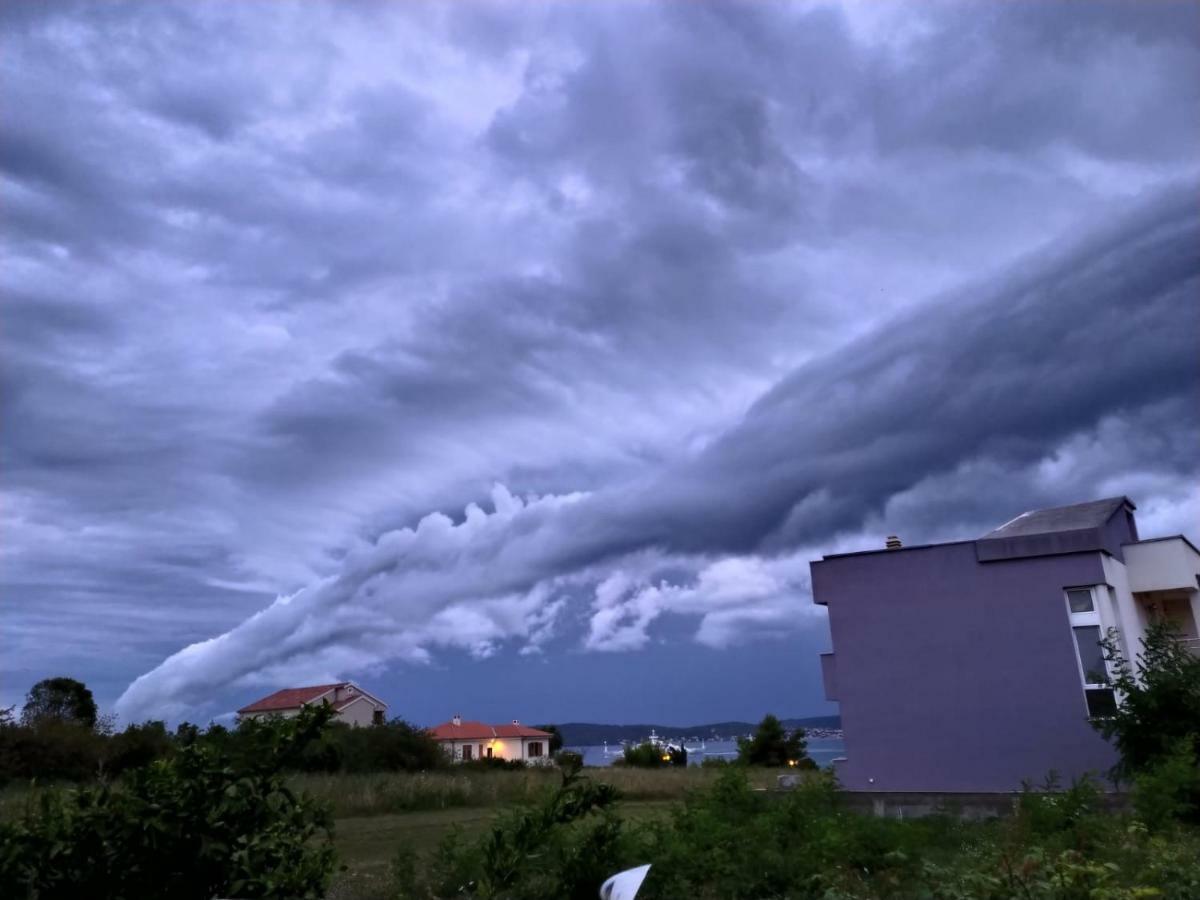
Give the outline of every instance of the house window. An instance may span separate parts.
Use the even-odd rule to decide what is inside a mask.
[[[464,745],[462,748],[462,758],[464,761],[468,761],[472,759],[473,747],[470,745]]]
[[[489,759],[493,758],[493,747],[489,746],[486,749],[486,757]]]
[[[1091,589],[1072,589],[1067,591],[1068,604],[1072,615],[1095,612],[1094,601]]]
[[[372,721],[374,725],[384,725],[384,712],[378,709],[373,711]]]
[[[1076,588],[1065,591],[1078,668],[1081,678],[1088,715],[1093,718],[1111,715],[1115,710],[1116,705],[1114,693],[1111,686],[1103,649],[1099,644],[1103,637],[1101,622],[1092,588]]]
[[[528,756],[531,758],[537,758],[543,756],[543,751],[542,742],[539,741],[529,742],[528,749]]]

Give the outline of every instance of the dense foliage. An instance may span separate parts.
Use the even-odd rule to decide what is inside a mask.
[[[171,898],[205,900],[217,896],[248,898],[322,898],[335,865],[329,811],[289,791],[282,775],[320,735],[333,713],[323,707],[306,710],[293,719],[248,723],[245,730],[257,753],[237,756],[213,742],[197,741],[130,773],[118,788],[106,783],[72,790],[41,793],[17,822],[0,824],[0,897],[46,900],[54,898]]]
[[[252,762],[260,751],[261,732],[251,719],[232,730],[217,724],[203,730],[187,722],[172,732],[155,720],[128,726],[124,731],[112,733],[92,714],[92,725],[81,715],[53,715],[46,711],[65,708],[62,703],[46,701],[35,715],[26,707],[19,723],[10,712],[0,711],[0,786],[13,781],[82,781],[117,777],[158,760],[166,760],[185,747],[200,743],[226,755],[237,764]],[[323,730],[319,738],[308,743],[303,753],[287,762],[292,772],[358,772],[426,771],[448,765],[445,756],[429,734],[397,718],[386,724],[357,729],[335,721]],[[45,698],[42,681],[30,694]]]
[[[551,736],[549,743],[548,753],[552,755],[561,750],[564,744],[564,738],[558,726],[553,724],[544,724],[533,726],[537,729],[548,732]]]
[[[784,794],[752,791],[743,766],[728,766],[712,788],[697,792],[662,817],[626,819],[612,792],[575,776],[544,801],[504,818],[478,841],[452,835],[428,861],[401,850],[394,871],[396,897],[508,897],[517,900],[595,897],[598,885],[613,872],[648,862],[653,865],[638,900],[677,898],[809,898],[825,900],[902,900],[1008,900],[1015,897],[1067,900],[1193,900],[1200,895],[1200,834],[1182,828],[1165,835],[1151,832],[1135,819],[1104,812],[1097,789],[1087,781],[1060,792],[1027,791],[1011,819],[967,823],[948,816],[912,820],[884,819],[849,811],[829,774],[810,772],[799,789]]]
[[[815,763],[808,757],[805,733],[801,728],[788,733],[776,716],[769,714],[760,722],[754,735],[748,739],[740,739],[738,743],[738,760],[745,764],[773,767],[794,766],[805,768],[816,768]]]
[[[1142,641],[1142,651],[1132,663],[1125,658],[1113,633],[1102,643],[1114,677],[1113,685],[1121,701],[1112,715],[1095,720],[1096,727],[1113,743],[1120,755],[1117,775],[1133,781],[1147,817],[1185,817],[1200,824],[1200,656],[1193,655],[1166,623],[1151,625]]]
[[[50,722],[75,724],[90,729],[96,725],[98,711],[92,692],[82,683],[67,676],[41,680],[33,686],[27,695],[22,712],[22,722],[27,725],[35,725]]]
[[[648,742],[628,746],[624,749],[623,756],[616,762],[621,765],[643,768],[657,768],[671,766],[687,766],[687,750],[682,747],[665,747]]]
[[[614,789],[573,773],[564,773],[561,786],[542,801],[506,814],[479,842],[466,842],[453,833],[420,875],[413,854],[401,851],[395,861],[398,896],[403,897],[434,897],[472,895],[485,898],[516,897],[595,898],[598,886],[608,874],[606,867],[618,852],[615,842],[620,835],[620,822],[607,812],[618,796]]]

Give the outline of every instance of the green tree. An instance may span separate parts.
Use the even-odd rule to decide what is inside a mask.
[[[119,775],[129,770],[142,767],[170,754],[173,748],[172,738],[162,721],[148,721],[139,725],[130,725],[122,732],[108,738],[104,751],[103,761],[106,774]]]
[[[550,733],[551,737],[549,743],[548,754],[552,755],[558,752],[564,746],[564,740],[560,730],[557,725],[549,724],[544,725],[536,725],[535,728]]]
[[[777,717],[768,713],[761,722],[752,738],[739,740],[739,763],[772,767],[793,766],[812,767],[812,763],[807,754],[807,747],[804,730],[798,729],[789,735]]]
[[[1120,756],[1115,775],[1163,793],[1163,783],[1173,771],[1182,774],[1168,778],[1177,786],[1177,804],[1187,818],[1200,820],[1200,656],[1193,655],[1167,623],[1157,623],[1148,628],[1142,642],[1142,651],[1132,663],[1124,657],[1113,631],[1101,642],[1113,673],[1113,686],[1119,699],[1114,713],[1093,720],[1093,724],[1116,748]]]
[[[642,768],[657,768],[668,764],[669,760],[663,758],[665,754],[656,746],[648,742],[642,744],[626,746],[623,753],[622,763],[627,766]]]
[[[30,726],[49,721],[74,723],[92,730],[96,724],[98,711],[92,692],[81,682],[65,676],[41,680],[33,686],[27,695],[22,714],[22,723]]]

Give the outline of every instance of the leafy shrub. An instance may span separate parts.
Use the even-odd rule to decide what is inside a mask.
[[[1200,825],[1200,657],[1189,651],[1168,623],[1156,623],[1146,630],[1141,651],[1132,663],[1124,658],[1114,631],[1101,643],[1114,674],[1113,687],[1121,700],[1113,714],[1093,721],[1096,728],[1114,744],[1121,757],[1114,774],[1140,784],[1141,807],[1158,822],[1167,811]]]
[[[563,807],[561,794],[504,819],[490,834],[475,842],[453,834],[427,866],[410,853],[402,853],[396,870],[400,897],[592,897],[605,876],[637,864],[653,864],[638,900],[677,898],[812,898],[818,900],[1003,900],[1018,897],[1040,900],[1196,900],[1200,895],[1200,835],[1194,829],[1177,829],[1168,840],[1138,822],[1103,812],[1094,782],[1082,781],[1061,792],[1054,778],[1023,795],[1011,819],[972,823],[936,816],[912,820],[877,818],[847,811],[831,774],[818,772],[789,793],[752,791],[747,766],[726,765],[711,788],[695,792],[666,816],[622,822],[610,798],[590,806],[585,798],[566,804],[568,815],[552,812]]]
[[[1108,821],[1101,815],[1099,787],[1094,779],[1087,776],[1074,780],[1068,789],[1062,791],[1057,773],[1051,772],[1038,789],[1026,783],[1019,799],[1013,826],[1026,842],[1044,843],[1056,848],[1082,850],[1093,849],[1108,830]]]
[[[112,735],[105,743],[103,751],[103,767],[106,774],[117,775],[130,770],[146,766],[158,759],[166,758],[173,750],[175,744],[162,721],[149,721],[139,725],[131,725],[125,731]]]
[[[342,723],[335,723],[324,740],[337,748],[340,766],[336,771],[355,772],[410,771],[423,771],[448,766],[448,760],[435,740],[425,731],[397,717],[384,725],[355,728]]]
[[[595,897],[598,886],[611,872],[612,861],[618,857],[622,834],[621,822],[607,813],[617,797],[615,789],[577,774],[565,775],[559,788],[541,802],[505,815],[478,843],[466,843],[458,832],[452,833],[438,850],[427,880],[418,880],[411,854],[400,853],[393,866],[396,892],[400,897],[473,895],[483,898],[518,897],[530,900]]]
[[[1140,819],[1154,830],[1168,827],[1175,821],[1200,821],[1200,769],[1193,754],[1192,742],[1186,738],[1178,742],[1173,752],[1153,766],[1136,775],[1133,794],[1135,806]]]
[[[625,747],[622,759],[617,761],[627,766],[642,768],[658,768],[668,764],[669,760],[663,760],[664,754],[659,748],[648,742]]]
[[[52,781],[60,780],[81,781],[96,777],[103,769],[103,761],[106,738],[90,729],[73,722],[46,720],[33,725],[18,725],[11,722],[0,726],[0,783],[37,778]]]
[[[582,769],[584,764],[584,759],[583,754],[573,751],[560,750],[554,757],[555,761],[559,768],[568,773],[575,773]]]
[[[280,898],[317,898],[323,895],[334,865],[329,812],[287,790],[281,773],[326,726],[331,713],[324,709],[307,710],[294,719],[257,724],[252,730],[260,754],[234,763],[229,753],[199,741],[164,759],[131,772],[122,784],[43,793],[18,822],[0,825],[0,894],[7,898],[93,897],[132,900],[163,897],[203,900],[216,896]]]
[[[688,758],[687,750],[683,747],[666,747],[646,742],[641,744],[626,747],[622,758],[614,762],[618,765],[640,768],[658,768],[671,766],[686,767]]]

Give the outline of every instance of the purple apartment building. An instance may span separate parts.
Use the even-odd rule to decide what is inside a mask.
[[[1102,715],[1116,703],[1097,640],[1114,627],[1126,654],[1139,652],[1146,624],[1163,617],[1200,653],[1200,551],[1183,536],[1139,540],[1132,502],[1120,497],[1026,513],[976,540],[907,547],[889,537],[887,549],[831,555],[811,564],[814,601],[828,608],[834,651],[821,655],[826,695],[840,704],[846,750],[836,769],[845,788],[861,791],[993,792],[1018,790],[1023,780],[1040,781],[1053,769],[1066,781],[1088,772],[1103,773],[1116,761],[1113,749],[1089,724],[1089,715]]]

